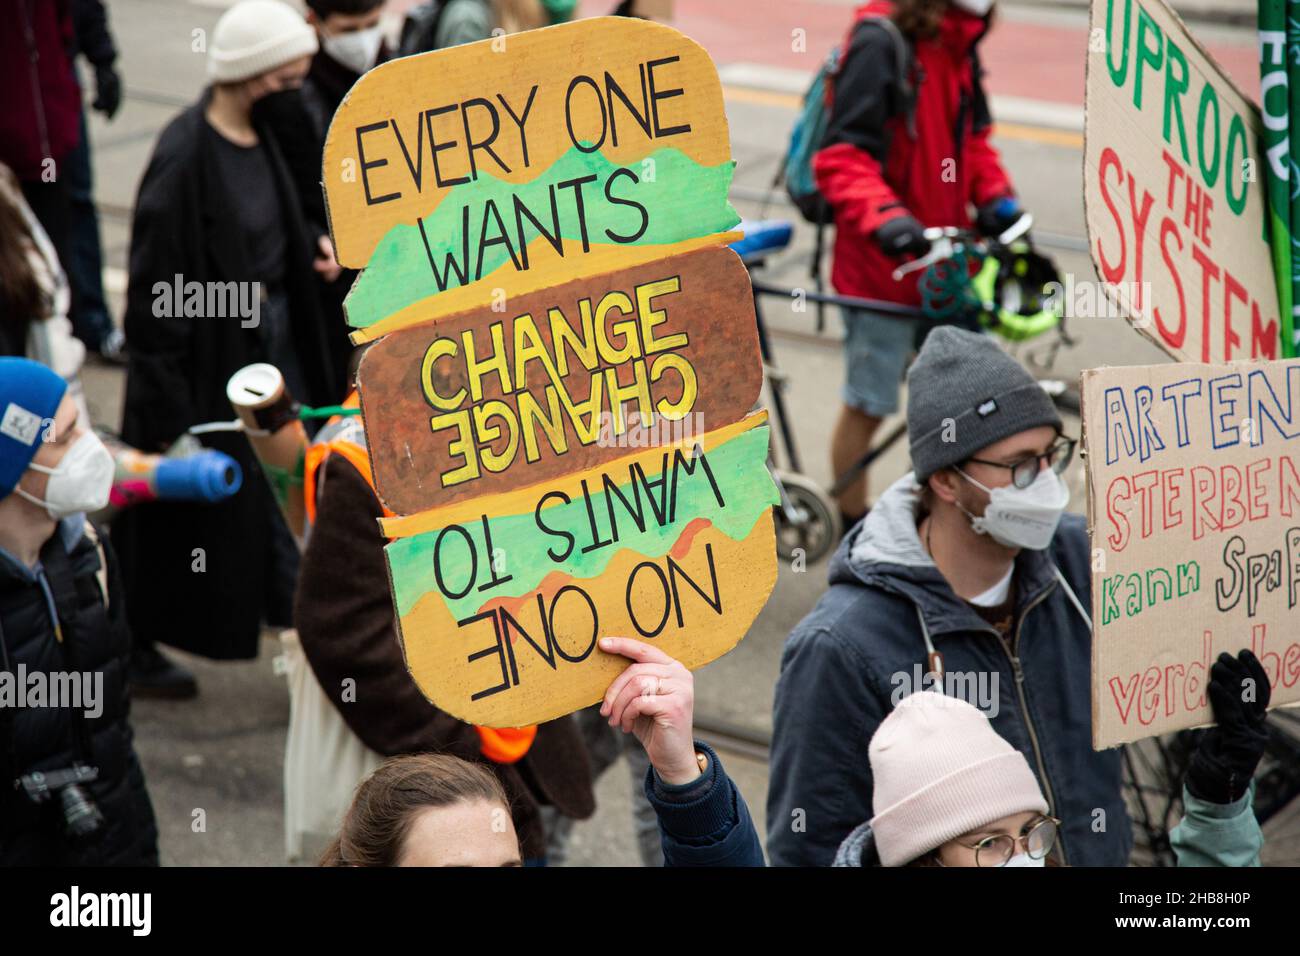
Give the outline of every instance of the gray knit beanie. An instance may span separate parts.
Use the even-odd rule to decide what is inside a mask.
[[[917,483],[924,483],[932,473],[966,460],[981,449],[1011,435],[1046,424],[1062,431],[1062,422],[1050,397],[1017,360],[1005,353],[990,336],[941,325],[929,334],[908,373],[908,430],[913,467]]]

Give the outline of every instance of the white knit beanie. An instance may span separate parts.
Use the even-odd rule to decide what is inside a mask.
[[[208,53],[207,74],[213,82],[224,83],[241,81],[284,65],[302,56],[314,54],[319,49],[315,31],[295,9],[277,0],[240,0],[220,17],[214,29]]]
[[[1031,811],[1046,813],[1048,808],[1038,784],[1024,756],[996,733],[983,713],[962,699],[930,691],[920,691],[903,698],[880,724],[868,746],[873,779],[873,817],[870,823],[883,866],[903,866],[958,836],[1010,815]]]

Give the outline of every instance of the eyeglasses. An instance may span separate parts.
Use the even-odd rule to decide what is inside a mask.
[[[1041,816],[1026,824],[1018,838],[1007,834],[999,834],[986,837],[974,844],[967,844],[957,841],[960,845],[976,851],[976,867],[1002,867],[1014,856],[1018,844],[1023,841],[1027,855],[1036,860],[1044,859],[1051,851],[1056,841],[1060,821],[1053,817]]]
[[[1059,476],[1065,471],[1072,459],[1077,442],[1075,439],[1063,438],[1042,454],[1031,455],[1012,464],[1006,464],[975,458],[967,461],[1010,470],[1012,474],[1012,484],[1018,489],[1026,489],[1036,480],[1040,470],[1040,462],[1046,461],[1047,465]]]

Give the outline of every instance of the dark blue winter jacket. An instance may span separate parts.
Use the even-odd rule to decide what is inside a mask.
[[[983,709],[1000,735],[1024,754],[1047,797],[1051,813],[1063,821],[1059,844],[1068,865],[1126,865],[1133,841],[1121,793],[1121,759],[1119,750],[1093,751],[1090,691],[1092,632],[1056,574],[1058,568],[1084,610],[1090,607],[1090,546],[1083,517],[1065,515],[1048,550],[1022,551],[1016,559],[1017,617],[1010,650],[986,621],[954,593],[921,544],[916,529],[917,493],[910,475],[894,484],[839,547],[830,567],[830,589],[787,639],[776,689],[767,817],[769,858],[773,865],[831,865],[841,841],[872,814],[872,778],[867,746],[879,723],[903,695],[917,690],[927,657],[926,631],[943,660],[949,683],[944,689]]]
[[[646,795],[658,816],[666,867],[761,867],[765,865],[761,844],[744,799],[725,772],[715,752],[697,740],[695,748],[709,758],[708,770],[699,778],[685,785],[669,785],[659,779],[652,767],[648,770],[645,785]]]

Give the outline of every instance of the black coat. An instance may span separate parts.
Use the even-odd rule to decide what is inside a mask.
[[[38,577],[9,557],[0,554],[0,626],[11,673],[93,672],[102,675],[101,713],[95,717],[84,717],[84,709],[45,706],[0,709],[0,865],[150,865],[158,863],[156,820],[134,748],[126,683],[130,637],[125,620],[121,582],[110,545],[103,541],[104,563],[93,530],[62,523],[40,551],[41,566],[63,639],[57,639],[49,601]],[[100,839],[80,850],[71,846],[62,837],[60,809],[56,801],[38,805],[12,788],[12,780],[31,772],[65,769],[78,761],[98,768],[99,779],[85,787],[106,819]]]
[[[336,61],[322,49],[316,53],[302,88],[301,101],[304,124],[311,130],[313,151],[299,150],[299,160],[285,153],[295,180],[299,182],[304,214],[309,223],[318,224],[321,234],[329,231],[322,182],[322,157],[327,133],[336,112],[361,75]],[[336,370],[341,368],[346,379],[353,348],[347,336],[344,302],[359,273],[351,269],[344,269],[333,282],[322,283],[321,296],[331,322],[337,322],[340,334],[330,336],[331,357]],[[384,64],[390,57],[390,50],[382,44],[376,62]],[[294,141],[301,143],[309,142],[304,135]],[[284,144],[287,137],[282,137],[279,143]]]
[[[162,451],[193,424],[234,419],[226,394],[227,379],[242,366],[267,359],[260,328],[244,328],[237,318],[171,318],[154,316],[154,285],[182,274],[184,282],[246,281],[256,277],[248,261],[247,245],[228,213],[231,204],[214,157],[217,134],[203,118],[206,97],[173,120],[162,132],[139,189],[133,221],[125,330],[131,345],[122,431],[124,441],[147,452]],[[244,470],[243,486],[235,496],[219,504],[152,503],[131,508],[117,518],[113,530],[129,599],[130,624],[138,639],[163,642],[217,659],[256,657],[261,618],[271,596],[269,584],[272,577],[270,492],[243,434],[219,431],[201,436],[204,444],[233,456]],[[285,230],[287,259],[283,283],[290,302],[290,322],[308,393],[294,397],[313,406],[342,400],[345,384],[332,376],[315,277],[311,269],[312,247],[283,159],[272,138],[262,136],[275,176]]]
[[[378,521],[383,512],[371,487],[345,457],[334,453],[325,460],[316,521],[304,553],[295,604],[294,622],[313,672],[351,730],[367,747],[385,755],[430,752],[448,753],[472,761],[483,760],[477,729],[442,711],[427,700],[409,675],[398,636]],[[586,820],[595,810],[591,768],[585,745],[573,719],[567,716],[542,724],[527,755],[514,764],[488,763],[506,790],[524,858],[538,858],[546,853],[546,834],[541,807],[549,804],[562,816]],[[334,696],[347,679],[354,681],[355,695],[344,705]]]

